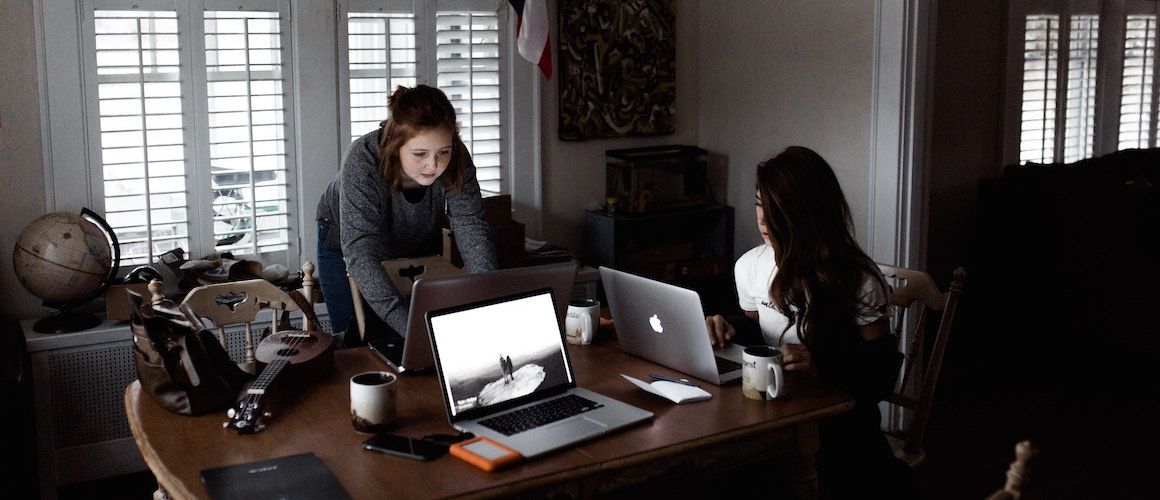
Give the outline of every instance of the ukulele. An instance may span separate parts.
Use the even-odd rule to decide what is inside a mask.
[[[241,434],[250,434],[262,431],[266,426],[265,421],[272,416],[266,409],[265,398],[268,394],[274,381],[285,370],[285,378],[293,378],[292,382],[302,383],[311,382],[327,374],[333,366],[333,336],[324,333],[298,330],[283,330],[271,334],[260,342],[254,355],[261,369],[259,376],[251,383],[238,403],[227,411],[228,420],[222,426]]]

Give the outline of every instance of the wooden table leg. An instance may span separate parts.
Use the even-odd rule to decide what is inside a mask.
[[[819,489],[816,464],[816,457],[819,447],[818,431],[816,422],[809,422],[795,427],[795,438],[797,445],[797,458],[791,474],[795,496],[800,499],[819,499]]]

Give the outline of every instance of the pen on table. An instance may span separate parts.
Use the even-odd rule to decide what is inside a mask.
[[[650,374],[650,377],[654,380],[660,380],[672,382],[695,387],[700,387],[695,383],[691,382],[686,379],[678,379],[664,376],[656,374]]]

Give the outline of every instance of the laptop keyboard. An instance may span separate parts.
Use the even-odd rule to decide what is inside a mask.
[[[570,395],[550,400],[523,409],[479,421],[482,425],[508,436],[602,407],[603,405],[576,395]]]
[[[742,365],[737,362],[717,356],[715,358],[718,374],[723,374],[742,369]]]

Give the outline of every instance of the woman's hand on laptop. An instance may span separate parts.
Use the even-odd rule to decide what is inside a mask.
[[[706,324],[711,343],[715,347],[722,347],[728,343],[733,337],[735,333],[733,326],[721,315],[706,316]]]

